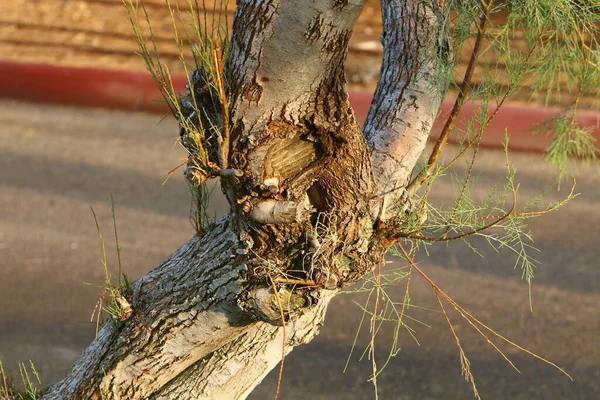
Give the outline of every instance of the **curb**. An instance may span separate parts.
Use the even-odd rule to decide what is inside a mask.
[[[0,61],[0,97],[35,102],[106,108],[130,111],[141,111],[164,114],[168,108],[160,101],[161,95],[150,75],[145,72],[135,72],[94,68],[86,68],[5,62]],[[486,134],[482,137],[481,146],[491,148],[503,147],[506,132],[510,133],[510,148],[516,150],[540,152],[545,149],[549,141],[547,135],[534,136],[531,132],[535,127],[558,112],[559,108],[546,108],[516,105],[504,105],[487,129]],[[355,111],[357,119],[361,123],[365,120],[372,97],[372,93],[364,91],[349,91],[350,102]],[[578,118],[580,125],[593,127],[593,137],[600,142],[600,114],[590,110],[579,113]],[[444,100],[438,120],[433,129],[432,138],[436,137],[441,129],[443,118],[448,116],[453,105],[453,100]],[[457,122],[457,128],[464,127],[476,107],[470,102],[463,106]],[[183,91],[186,79],[184,75],[177,75],[173,77],[173,85]],[[456,137],[449,140],[456,142]]]

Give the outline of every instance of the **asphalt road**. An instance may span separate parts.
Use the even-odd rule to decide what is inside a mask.
[[[89,207],[94,207],[107,243],[111,268],[116,268],[113,243],[109,194],[114,195],[124,271],[136,279],[187,240],[193,231],[188,221],[189,197],[179,171],[163,186],[164,175],[178,163],[183,153],[176,144],[177,131],[173,121],[159,122],[158,116],[1,101],[0,105],[0,357],[8,369],[14,369],[18,361],[33,360],[46,384],[60,379],[94,336],[94,325],[89,320],[103,280],[99,240]],[[483,259],[461,242],[437,245],[418,257],[422,269],[454,299],[488,325],[520,345],[557,363],[573,376],[573,382],[545,363],[496,341],[522,372],[515,372],[472,327],[447,307],[467,356],[483,399],[600,399],[600,295],[598,286],[600,245],[600,170],[580,164],[576,176],[578,197],[553,215],[532,219],[530,226],[540,252],[532,292],[534,312],[529,312],[528,289],[514,266],[514,257],[509,251],[491,252],[482,239],[473,243],[486,255]],[[364,302],[365,294],[338,295],[331,306],[322,333],[309,345],[301,346],[286,358],[280,399],[373,399],[373,386],[368,380],[372,363],[359,357],[370,337],[364,328],[346,372],[342,372],[363,312],[354,302]],[[380,399],[473,399],[470,385],[463,380],[456,345],[441,312],[411,308],[409,315],[427,325],[412,323],[418,343],[405,332],[399,337],[403,348],[377,378]],[[518,170],[519,196],[524,200],[538,194],[554,182],[556,171],[544,165],[540,155],[520,153],[510,157]],[[503,152],[482,150],[473,197],[482,199],[505,175]],[[429,285],[415,276],[411,284],[411,304],[440,310]],[[431,200],[438,204],[450,204],[456,190],[449,180],[440,184]],[[273,398],[277,373],[270,374],[250,398],[255,399]],[[392,327],[383,327],[376,340],[381,366],[392,339]],[[546,201],[558,201],[568,193],[568,182],[558,191],[551,191]],[[403,286],[388,291],[397,302],[403,298]],[[216,195],[213,202],[218,213],[225,212],[222,198]]]

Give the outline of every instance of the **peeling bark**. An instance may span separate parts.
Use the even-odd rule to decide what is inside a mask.
[[[314,0],[240,0],[235,14],[230,55],[225,72],[232,131],[228,159],[220,163],[228,168],[216,171],[196,171],[198,182],[207,174],[219,175],[231,207],[230,213],[203,237],[196,236],[134,284],[125,299],[132,308],[128,319],[108,321],[65,379],[48,389],[45,399],[243,399],[281,359],[281,354],[311,340],[318,333],[330,300],[341,286],[363,277],[381,262],[389,244],[378,231],[379,197],[388,198],[388,180],[394,189],[404,185],[422,149],[442,96],[429,86],[437,70],[429,60],[431,47],[423,41],[433,41],[438,16],[420,2],[388,2],[384,7],[386,49],[381,79],[363,136],[349,105],[343,69],[348,41],[364,1]]]

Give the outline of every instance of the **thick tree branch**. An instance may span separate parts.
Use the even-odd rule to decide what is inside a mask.
[[[309,0],[287,1],[272,0],[268,1],[240,1],[235,16],[231,46],[232,55],[228,70],[232,107],[235,111],[234,121],[242,118],[246,129],[268,121],[275,116],[295,122],[302,122],[298,117],[313,111],[305,109],[307,103],[311,102],[318,88],[333,79],[336,86],[332,91],[344,90],[344,80],[340,70],[346,55],[347,44],[357,18],[364,4],[364,0],[339,1],[325,0],[319,1]]]
[[[383,203],[379,212],[381,220],[386,220],[398,214],[396,201],[400,199],[412,171],[423,150],[447,87],[447,70],[452,60],[446,36],[447,23],[445,11],[440,1],[427,2],[410,0],[382,0],[382,14],[384,29],[382,36],[384,51],[380,78],[363,132],[371,150],[371,160],[378,191]]]
[[[241,180],[246,192],[265,185],[265,181],[277,180],[279,193],[286,193],[286,200],[303,202],[309,187],[313,186],[312,202],[319,193],[328,203],[317,206],[320,212],[332,208],[352,208],[361,198],[370,196],[372,178],[365,144],[351,110],[345,88],[343,65],[353,27],[364,4],[364,0],[341,1],[325,0],[240,2],[236,11],[231,44],[231,57],[227,70],[232,111],[232,166],[245,171],[245,177]],[[249,212],[253,205],[246,202],[245,207]]]

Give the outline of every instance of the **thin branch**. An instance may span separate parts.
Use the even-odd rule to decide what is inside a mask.
[[[441,294],[461,315],[461,316],[473,326],[477,324],[497,337],[520,350],[552,366],[569,378],[572,382],[573,378],[567,372],[556,364],[520,346],[497,332],[476,318],[448,295],[419,268],[414,261],[408,254],[400,242],[398,244],[400,249],[404,256],[413,268],[431,285],[435,292]],[[491,344],[493,344],[485,334],[478,329],[476,330]],[[501,353],[506,360],[508,358],[501,352]],[[516,369],[516,367],[511,363],[512,367]]]
[[[459,338],[452,324],[440,298],[440,293],[436,291],[435,294],[441,309],[450,328],[452,334],[455,340],[457,347],[459,351],[460,358],[462,371],[464,376],[467,381],[471,383],[474,395],[478,400],[482,400],[476,386],[474,377],[471,371],[470,362],[467,357],[462,346],[461,346]]]
[[[496,103],[496,107],[492,113],[487,119],[484,125],[480,127],[478,134],[470,141],[468,143],[452,160],[439,170],[439,173],[443,173],[449,169],[457,160],[461,158],[468,149],[476,142],[478,143],[488,127],[495,118],[509,96],[510,90],[504,92],[501,100]],[[527,64],[531,58],[538,43],[539,42],[535,42],[529,49],[528,53],[523,62]]]
[[[359,306],[362,310],[361,319],[357,327],[353,342],[345,364],[343,371],[344,374],[347,369],[354,351],[356,347],[358,340],[359,335],[364,322],[367,311],[367,306],[369,302],[373,292],[370,291],[366,300],[364,308],[359,303],[355,302],[355,304]]]
[[[398,317],[394,331],[394,337],[392,345],[388,354],[388,358],[384,364],[380,369],[380,371],[383,371],[396,353],[396,349],[400,327],[404,326],[408,327],[403,321],[408,302],[409,302],[409,292],[412,273],[412,266],[410,266],[407,275],[407,279],[403,301],[400,313]]]
[[[283,330],[282,356],[278,377],[277,385],[274,400],[277,400],[279,396],[281,383],[283,374],[285,355],[285,347],[287,339],[286,336],[286,329],[285,318],[281,302],[276,285],[272,278],[269,275],[269,279],[279,308]]]
[[[467,95],[472,75],[476,66],[476,61],[478,57],[489,17],[490,10],[494,0],[489,0],[482,13],[476,38],[472,53],[463,78],[456,101],[438,139],[434,148],[429,158],[427,165],[409,184],[406,189],[411,194],[426,181],[428,177],[433,171],[443,148],[455,123],[457,117],[463,105]]]
[[[414,235],[410,233],[403,236],[407,238],[432,242],[443,242],[456,240],[465,238],[471,236],[475,235],[493,227],[512,215],[516,207],[516,191],[513,191],[513,203],[511,209],[505,214],[501,216],[495,221],[482,227],[467,233],[462,234],[448,238],[445,232],[442,237],[426,237],[422,236]]]
[[[111,202],[111,210],[113,222],[115,241],[116,250],[118,262],[118,282],[120,287],[122,283],[122,277],[123,273],[122,272],[121,249],[119,245],[119,241],[118,237],[116,221],[115,206],[113,197],[111,192],[110,196]]]
[[[373,383],[374,390],[375,400],[378,400],[377,370],[377,366],[375,356],[375,338],[377,330],[376,327],[376,322],[378,313],[379,301],[379,297],[381,289],[381,263],[378,263],[376,271],[376,293],[375,298],[374,311],[371,317],[371,325],[370,329],[371,333],[370,350],[370,355],[372,366],[372,372],[373,374],[371,379]]]
[[[180,168],[188,164],[189,158],[186,158],[183,162],[179,164],[168,172],[165,178],[162,183],[163,187],[165,185],[173,173],[177,171]]]
[[[565,197],[562,201],[545,210],[524,212],[515,213],[510,216],[514,218],[521,217],[528,218],[532,217],[539,216],[549,213],[556,210],[566,204],[569,200],[573,198],[574,194],[574,190],[576,185],[576,181],[574,180],[573,184],[570,191],[569,195]],[[500,218],[496,215],[490,215],[488,216],[483,216],[479,219],[485,219]]]
[[[463,156],[468,149],[470,149],[476,142],[478,146],[479,145],[481,138],[490,124],[497,115],[500,109],[508,97],[508,93],[505,93],[503,98],[498,104],[488,119],[487,119],[485,124],[480,129],[476,136],[470,141],[468,143],[451,161],[442,167],[439,171],[439,173],[443,173],[447,171],[455,162]]]
[[[462,186],[461,191],[455,203],[455,207],[449,220],[446,228],[442,237],[446,237],[451,228],[451,224],[453,224],[457,215],[460,204],[462,201],[467,189],[472,173],[478,151],[480,147],[480,143],[481,135],[477,135],[479,136],[475,140],[476,144],[472,158],[470,163]],[[473,143],[473,140],[469,144]]]
[[[219,166],[223,169],[227,168],[228,164],[229,144],[230,138],[229,115],[229,107],[226,94],[225,84],[223,78],[223,68],[222,51],[220,41],[214,36],[211,61],[213,61],[213,65],[214,71],[213,78],[216,79],[215,85],[217,89],[223,120],[223,132],[221,137],[219,140]]]

